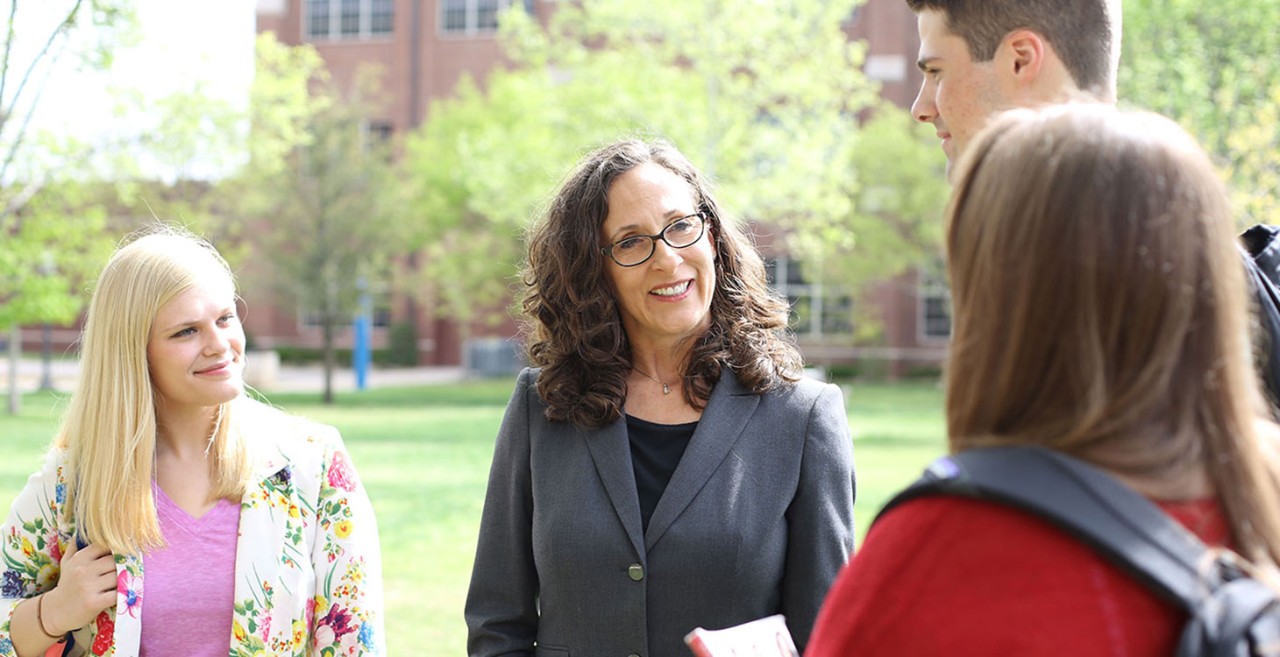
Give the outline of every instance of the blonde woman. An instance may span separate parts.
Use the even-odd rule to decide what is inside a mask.
[[[1250,357],[1246,287],[1227,195],[1203,150],[1176,124],[1153,114],[1120,112],[1102,105],[1071,105],[1006,113],[978,136],[961,159],[946,228],[947,265],[953,294],[954,334],[946,384],[946,424],[951,452],[996,445],[1030,445],[1061,451],[1101,468],[1148,498],[1206,544],[1238,551],[1264,580],[1275,585],[1280,536],[1275,429],[1266,416]],[[1049,522],[996,502],[956,497],[930,497],[907,502],[881,518],[827,599],[808,655],[1172,655],[1187,614]]]
[[[81,375],[43,469],[31,477],[0,529],[0,655],[34,656],[65,640],[72,655],[384,655],[380,560],[374,513],[336,430],[288,416],[246,398],[243,391],[244,335],[237,312],[234,279],[226,263],[209,243],[179,229],[158,227],[119,247],[101,274],[89,306],[81,347]]]

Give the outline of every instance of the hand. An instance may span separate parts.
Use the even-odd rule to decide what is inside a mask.
[[[61,561],[61,570],[57,586],[46,594],[43,606],[43,619],[44,629],[55,634],[61,634],[88,625],[100,612],[115,605],[117,600],[117,577],[114,558],[111,552],[96,545],[89,545],[80,549],[73,538],[69,543]]]

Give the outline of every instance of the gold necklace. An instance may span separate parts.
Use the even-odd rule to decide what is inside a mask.
[[[649,374],[638,368],[633,365],[633,370],[661,385],[664,395],[669,395],[671,390],[668,384]]]

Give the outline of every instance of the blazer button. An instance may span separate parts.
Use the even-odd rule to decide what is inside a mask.
[[[642,565],[635,563],[628,566],[628,575],[633,581],[640,582],[644,577],[644,571]]]
[[[640,655],[636,653],[631,653],[633,654],[628,655],[628,657],[640,657]]]

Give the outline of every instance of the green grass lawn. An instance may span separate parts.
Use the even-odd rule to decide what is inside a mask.
[[[374,390],[357,393],[338,393],[335,406],[318,405],[318,395],[269,395],[272,404],[340,428],[378,514],[383,555],[390,655],[420,654],[423,646],[432,646],[429,655],[465,655],[465,629],[462,612],[494,438],[514,380],[498,380],[456,385]],[[933,384],[854,385],[846,387],[858,475],[857,519],[861,535],[881,504],[943,450],[942,392]],[[0,440],[4,440],[5,458],[0,459],[0,506],[14,499],[29,474],[35,471],[53,434],[65,399],[49,393],[25,396],[23,412],[18,418],[0,414]]]

